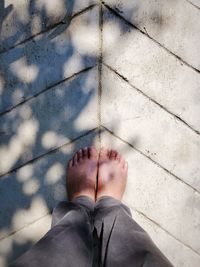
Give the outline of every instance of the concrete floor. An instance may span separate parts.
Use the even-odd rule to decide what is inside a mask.
[[[129,175],[127,188],[123,201],[131,208],[134,219],[148,232],[154,241],[176,267],[200,267],[200,98],[200,2],[196,0],[133,0],[117,0],[97,1],[93,0],[55,1],[40,0],[28,1],[6,0],[0,2],[0,95],[0,133],[1,137],[0,164],[0,267],[4,267],[28,249],[50,228],[52,208],[61,200],[66,199],[65,186],[65,167],[67,161],[77,149],[94,144],[97,148],[104,146],[116,148],[125,156],[129,163]]]

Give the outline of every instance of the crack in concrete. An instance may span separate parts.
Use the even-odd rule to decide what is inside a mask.
[[[99,124],[98,126],[100,130],[101,121],[101,106],[102,88],[102,70],[103,52],[103,11],[102,0],[99,0],[99,52],[98,69],[98,77],[99,81],[98,90],[98,113]],[[98,133],[99,139],[99,143],[101,146],[101,135],[99,130],[99,135]]]
[[[99,0],[99,47],[98,66],[98,83],[99,81],[98,88],[98,145],[99,145],[98,149],[102,148],[101,147],[101,107],[102,89],[102,70],[103,50],[103,13],[102,0]],[[95,197],[96,199],[98,187],[96,187],[95,193]],[[97,173],[96,182],[98,185],[98,175]]]
[[[128,79],[128,78],[125,77],[116,70],[114,69],[110,66],[103,62],[104,67],[105,66],[113,72],[130,85],[131,88],[135,90],[139,93],[143,95],[143,96],[147,98],[158,106],[166,112],[171,115],[176,119],[181,122],[187,127],[195,133],[195,134],[200,135],[200,132],[192,127],[191,125],[184,120],[179,116],[170,111],[169,109],[162,105],[158,102],[149,96],[144,93],[143,91],[132,84],[131,83]]]

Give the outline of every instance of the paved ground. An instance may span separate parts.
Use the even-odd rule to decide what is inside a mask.
[[[77,149],[83,146],[94,144],[98,147],[105,145],[118,148],[129,161],[129,177],[124,202],[130,206],[135,220],[145,228],[156,243],[176,267],[200,267],[200,261],[200,90],[200,2],[196,0],[133,0],[108,0],[103,2],[94,0],[54,1],[41,0],[25,1],[10,0],[0,2],[0,27],[1,31],[0,44],[0,132],[1,138],[0,161],[0,266],[3,267],[24,252],[50,228],[52,209],[58,201],[65,199],[65,163]]]

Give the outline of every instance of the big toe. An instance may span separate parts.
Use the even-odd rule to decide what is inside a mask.
[[[88,149],[89,159],[97,160],[98,156],[98,153],[95,147],[89,147]]]
[[[100,153],[99,157],[100,161],[103,161],[109,159],[110,151],[110,150],[103,147],[102,147],[100,151]]]

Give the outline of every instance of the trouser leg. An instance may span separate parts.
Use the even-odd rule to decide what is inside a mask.
[[[101,239],[101,266],[106,267],[153,267],[172,267],[171,263],[170,263],[152,241],[146,232],[132,219],[130,209],[121,203],[121,202],[110,197],[103,197],[96,203],[95,208],[95,226],[97,230],[99,238]]]
[[[53,267],[57,266],[62,267],[92,267],[93,251],[92,220],[91,214],[94,208],[94,204],[86,197],[81,197],[72,202],[64,202],[60,203],[53,213],[52,228],[44,237],[27,252],[12,264],[9,267]]]
[[[154,244],[146,232],[132,219],[130,211],[127,207],[120,202],[110,197],[101,198],[95,205],[86,197],[81,197],[72,202],[63,202],[53,211],[52,229],[30,250],[13,263],[10,267],[34,267],[38,266],[43,267],[51,267],[59,265],[59,267],[76,267],[80,266],[87,267],[91,266],[114,267],[127,267],[131,266],[138,267],[173,267],[169,262]],[[97,250],[96,261],[93,261],[94,254],[93,247],[93,235],[96,230],[100,241]],[[95,226],[95,231],[93,231],[93,221]]]

